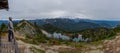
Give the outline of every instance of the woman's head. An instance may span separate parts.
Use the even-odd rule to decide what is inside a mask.
[[[12,17],[9,17],[9,20],[12,21]]]

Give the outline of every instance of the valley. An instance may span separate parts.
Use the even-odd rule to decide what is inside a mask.
[[[120,0],[0,0],[0,53],[120,53],[120,10],[119,3],[120,5]]]
[[[55,22],[53,18],[52,20],[47,19],[42,21],[31,20],[27,20],[13,21],[14,24],[15,36],[18,43],[18,45],[22,53],[106,53],[110,50],[112,50],[111,52],[116,52],[118,51],[114,50],[111,49],[114,47],[110,47],[108,46],[113,46],[115,44],[119,44],[119,40],[118,42],[114,41],[119,39],[120,28],[119,24],[113,27],[106,27],[110,24],[106,24],[107,26],[98,24],[88,23],[91,21],[84,22],[80,20],[79,21],[69,19],[63,20],[65,19],[60,20],[58,19],[54,19],[56,20]],[[7,36],[7,22],[2,22],[0,29],[2,31],[0,31],[3,35]],[[76,26],[81,26],[82,27],[75,29],[74,28],[76,28]],[[83,30],[82,26],[83,27],[85,27]],[[74,24],[73,25],[73,26],[70,25]],[[118,45],[114,46],[117,47],[117,46]],[[69,26],[68,28],[66,27]],[[69,28],[73,28],[72,29],[71,29]],[[74,29],[75,30],[71,30],[73,29]],[[75,23],[73,22],[75,21]],[[80,24],[77,24],[78,23]],[[58,27],[59,26],[61,27]],[[88,26],[90,27],[87,27]]]

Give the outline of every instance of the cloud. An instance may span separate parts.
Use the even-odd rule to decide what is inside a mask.
[[[0,10],[0,17],[1,15],[0,19],[6,19],[10,16],[15,18],[16,19],[37,19],[43,17],[48,17],[52,18],[62,16],[73,16],[81,18],[94,19],[120,19],[119,13],[120,15],[120,9],[119,4],[120,6],[120,0],[9,0],[9,6],[10,8],[8,12],[4,10]]]

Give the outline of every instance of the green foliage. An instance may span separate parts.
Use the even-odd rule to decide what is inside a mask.
[[[19,22],[21,23],[25,21],[27,20],[24,19]]]
[[[3,23],[2,22],[0,29],[1,32],[7,32],[8,30],[7,31],[7,26]]]
[[[113,30],[105,28],[97,28],[95,29],[88,29],[80,32],[80,34],[82,34],[84,38],[88,38],[92,40],[90,41],[97,41],[105,39],[115,35],[116,34]]]
[[[70,51],[66,50],[64,51],[59,51],[59,53],[83,53],[80,51],[72,51],[68,50]]]
[[[112,29],[104,28],[100,27],[102,28],[92,28],[86,29],[81,31],[71,32],[64,31],[64,30],[53,25],[49,23],[47,24],[42,25],[42,26],[36,24],[38,23],[35,22],[33,23],[26,21],[28,23],[34,27],[37,32],[37,34],[33,36],[27,35],[26,34],[26,39],[30,41],[27,41],[34,44],[47,43],[48,43],[52,45],[53,44],[57,44],[55,43],[60,44],[65,44],[69,45],[70,42],[73,42],[71,41],[65,41],[58,39],[51,38],[47,38],[45,34],[44,36],[41,31],[41,29],[43,29],[50,33],[57,32],[64,34],[72,38],[77,37],[78,37],[78,34],[84,35],[82,36],[84,39],[89,38],[89,41],[98,41],[106,39],[110,39],[114,38],[117,32],[120,32],[120,26],[118,26]],[[19,27],[25,27],[23,26],[27,23],[22,23],[24,24]],[[24,21],[26,20],[22,20],[21,22],[26,22]]]
[[[45,24],[41,27],[43,27],[43,29],[51,33],[56,32],[65,32],[65,31],[59,28],[58,28],[51,24]]]
[[[37,34],[42,34],[41,29],[42,27],[37,25],[37,23],[35,21],[33,24]]]
[[[19,28],[16,24],[15,28],[14,26],[15,30],[21,30],[19,29],[25,27],[26,23],[23,22],[21,26],[20,24]]]
[[[70,35],[71,38],[77,37],[78,35],[78,33],[83,35],[83,37],[84,39],[89,38],[91,42],[92,41],[97,41],[109,38],[116,35],[116,31],[119,31],[120,31],[119,29],[120,29],[120,27],[118,28],[117,26],[117,29],[112,30],[114,29],[102,28],[104,27],[98,28],[93,28],[89,29],[91,28],[80,31],[74,32],[68,32],[56,27],[53,25],[49,23],[50,24],[47,24],[43,25],[44,29],[45,30],[51,33],[55,32],[59,32],[63,34],[65,34],[69,36],[69,34],[72,34],[72,36]]]
[[[33,51],[35,51],[35,53],[44,53],[46,52],[42,50],[34,47],[29,48]]]
[[[39,45],[37,44],[43,43],[47,43],[47,37],[46,39],[45,35],[41,34],[33,36],[27,35],[26,34],[26,39],[20,39],[23,41],[27,43],[35,44]]]
[[[27,34],[24,36],[28,39],[32,39],[33,37]]]
[[[120,32],[120,26],[118,26],[113,29],[115,33],[116,32]]]
[[[47,41],[47,37],[46,39],[45,35],[41,34],[37,35],[32,39],[40,43],[46,43]]]

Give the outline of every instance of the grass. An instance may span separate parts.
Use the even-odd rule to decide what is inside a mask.
[[[53,45],[57,43],[57,45],[65,45],[70,46],[77,49],[73,50],[60,50],[57,52],[62,53],[84,53],[85,51],[94,50],[91,48],[92,46],[96,47],[103,44],[103,41],[99,41],[89,42],[74,42],[66,41],[62,41],[54,39],[48,39],[47,42],[48,45],[52,45],[51,44]],[[38,45],[43,42],[39,42],[39,43],[36,41],[34,40],[39,40],[39,38],[37,39],[26,39],[20,38],[16,38],[17,40],[21,40],[26,43]],[[41,50],[33,47],[32,50],[34,49],[34,51],[38,51],[38,52],[42,53]],[[102,48],[98,48],[95,50],[100,50]]]
[[[104,40],[102,40],[98,41],[90,42],[91,45],[97,45],[95,46],[102,45],[104,41]]]
[[[57,45],[64,45],[62,44],[66,45],[78,48],[86,48],[87,46],[85,45],[97,45],[95,46],[100,45],[104,42],[102,41],[87,42],[79,42],[75,43],[77,42],[64,41],[56,40],[57,39],[53,40],[55,39],[50,39],[45,41],[47,41],[47,44],[54,45],[54,44]],[[38,45],[43,42],[40,41],[38,42],[39,41],[36,41],[40,39],[35,40],[37,39],[28,39],[16,38],[17,40],[21,40],[26,43]]]
[[[16,36],[16,40],[20,40],[26,43],[32,44],[39,45],[39,43],[31,39],[27,40],[29,39],[17,38]]]
[[[34,47],[33,46],[30,48],[33,52],[38,53],[44,53],[46,52],[42,50]]]
[[[117,35],[113,35],[115,36],[112,36],[106,39],[106,40],[110,40],[114,39]]]
[[[84,53],[81,51],[75,51],[77,52],[73,51],[59,51],[59,53]]]

